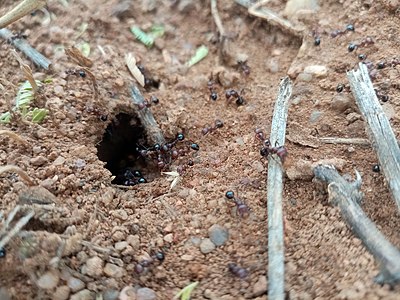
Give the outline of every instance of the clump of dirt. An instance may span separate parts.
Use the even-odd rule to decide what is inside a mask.
[[[398,231],[400,220],[381,173],[372,171],[378,160],[369,145],[326,144],[320,141],[324,137],[366,138],[365,125],[348,88],[346,73],[361,61],[371,66],[371,76],[380,98],[395,132],[399,133],[399,96],[397,64],[391,63],[398,58],[398,6],[395,1],[355,2],[321,1],[318,12],[297,16],[305,27],[303,40],[259,18],[249,15],[246,9],[232,1],[218,1],[219,13],[234,57],[247,58],[245,68],[242,62],[220,65],[219,37],[208,2],[184,0],[176,1],[49,1],[47,12],[39,11],[11,25],[9,30],[26,34],[28,42],[52,61],[52,68],[47,72],[31,64],[35,78],[46,82],[40,91],[41,103],[50,113],[40,124],[21,118],[2,125],[2,129],[12,130],[28,143],[24,145],[0,135],[0,160],[2,165],[17,165],[26,172],[36,186],[47,191],[32,192],[28,183],[14,173],[3,174],[0,183],[2,222],[18,204],[23,208],[9,225],[8,231],[26,214],[35,212],[30,221],[7,245],[0,266],[1,295],[18,299],[95,299],[101,295],[105,299],[170,299],[191,282],[199,281],[191,299],[267,299],[267,253],[266,162],[260,155],[254,129],[261,128],[268,132],[280,80],[289,73],[295,86],[289,113],[286,170],[294,170],[285,181],[284,191],[286,292],[289,299],[371,299],[395,299],[400,289],[374,284],[373,279],[380,267],[347,227],[338,210],[327,203],[327,195],[321,192],[303,167],[328,157],[340,165],[341,172],[352,174],[356,168],[362,175],[365,198],[363,209],[395,246],[400,246]],[[181,174],[167,176],[137,152],[137,147],[150,147],[137,114],[139,108],[131,102],[130,85],[136,84],[125,65],[125,54],[133,52],[140,64],[157,84],[140,90],[146,99],[156,95],[160,102],[150,108],[167,140],[182,132],[189,141],[196,142],[201,149],[170,163],[170,172],[181,167]],[[15,96],[20,83],[26,80],[11,52],[14,46],[3,40],[0,47],[3,92],[0,103],[1,112],[7,111]],[[94,77],[79,75],[80,66],[70,60],[62,49],[73,46],[90,48],[89,58],[95,63],[88,70]],[[155,39],[153,48],[141,44],[128,29],[134,24],[147,33],[154,32],[154,25],[162,25],[163,35]],[[140,171],[148,183],[123,186],[123,171]],[[237,213],[236,206],[224,194],[231,190],[250,210],[247,218]],[[190,68],[184,65],[202,44],[210,50],[204,59]],[[234,89],[243,99],[243,106],[224,98],[227,89]],[[5,1],[0,9],[1,16],[14,5],[14,1]],[[224,125],[209,132],[217,120]],[[355,30],[345,30],[350,23]],[[375,67],[385,61],[385,68]],[[337,29],[344,33],[331,35]],[[350,52],[349,44],[357,46]],[[214,80],[212,88],[207,83]]]

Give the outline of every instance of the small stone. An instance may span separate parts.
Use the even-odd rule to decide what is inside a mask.
[[[32,164],[34,166],[41,166],[48,162],[47,158],[46,158],[42,156],[37,156],[35,157],[30,159],[30,164]]]
[[[272,73],[276,73],[279,72],[279,64],[277,59],[273,58],[272,58],[268,60],[267,60],[266,64],[266,68]]]
[[[119,78],[115,79],[115,85],[119,87],[123,87],[124,85],[124,80],[122,78]]]
[[[331,102],[331,109],[340,113],[344,112],[345,111],[353,105],[353,102],[351,98],[345,94],[343,94],[341,93],[334,96]]]
[[[185,261],[191,261],[195,258],[193,256],[188,254],[185,254],[181,256],[181,259]]]
[[[137,300],[153,300],[157,299],[156,293],[152,290],[152,289],[144,287],[146,288],[140,288],[138,289],[136,294]]]
[[[172,243],[173,241],[173,234],[171,233],[166,235],[165,235],[163,239],[164,239],[164,241],[168,243]]]
[[[304,68],[304,73],[307,73],[318,78],[322,78],[327,76],[328,72],[328,70],[326,66],[320,65],[311,65],[313,66],[308,66]]]
[[[104,273],[109,277],[118,278],[122,277],[124,272],[123,273],[123,268],[120,267],[116,265],[109,263],[107,263],[104,268]]]
[[[229,234],[228,229],[220,225],[216,224],[215,224],[208,229],[210,239],[214,245],[215,244],[216,246],[220,246],[222,245],[228,240],[229,236]]]
[[[295,162],[295,163],[288,167],[286,171],[287,175],[290,180],[311,180],[314,176],[312,167],[312,163],[309,161],[301,159],[300,159]]]
[[[260,276],[257,282],[254,284],[253,289],[253,297],[257,297],[262,295],[266,293],[267,291],[267,280],[266,276]]]
[[[203,239],[200,245],[200,250],[203,254],[207,254],[213,251],[216,247],[214,243],[208,238],[204,239]]]
[[[73,293],[75,293],[85,288],[85,283],[81,280],[77,278],[73,277],[70,277],[67,282],[68,287],[70,288]]]
[[[38,279],[37,284],[41,289],[54,289],[57,285],[59,281],[59,275],[57,272],[53,271],[49,271],[45,273]]]
[[[306,73],[301,73],[297,76],[297,80],[306,82],[310,82],[312,79],[312,74]]]
[[[134,288],[131,286],[125,286],[121,291],[119,295],[119,300],[137,300],[135,288]]]
[[[70,300],[93,300],[94,298],[94,293],[87,289],[85,289],[75,294],[70,297]]]
[[[53,165],[55,166],[59,166],[63,164],[64,164],[65,160],[65,158],[61,156],[59,156],[53,161]]]
[[[52,296],[52,299],[55,300],[65,300],[69,299],[70,292],[70,288],[68,286],[64,285],[62,286],[58,286],[56,290]],[[2,297],[1,299],[3,299]]]
[[[103,260],[100,258],[96,256],[93,257],[88,259],[84,267],[84,270],[86,274],[92,277],[96,278],[101,276],[103,272]]]
[[[133,250],[137,251],[139,249],[140,245],[140,239],[138,235],[129,235],[126,239],[126,240],[133,249]]]
[[[108,290],[107,289],[104,293],[103,291],[103,300],[114,300],[118,299],[119,293],[119,291],[117,290],[112,289]]]
[[[121,251],[127,248],[128,246],[128,242],[126,241],[120,241],[122,242],[117,242],[114,247],[116,247],[114,248],[118,251]]]
[[[317,0],[290,0],[286,2],[286,5],[284,10],[284,14],[290,17],[294,16],[297,12],[302,11],[315,11],[319,9],[318,2]]]
[[[311,112],[310,117],[310,122],[313,123],[317,122],[320,117],[322,116],[322,112],[321,111],[317,111],[315,110]]]
[[[58,85],[54,87],[54,91],[55,95],[59,97],[63,97],[64,95],[64,88],[62,86]]]
[[[117,242],[117,241],[121,241],[125,239],[125,235],[124,233],[120,231],[117,231],[112,234],[112,239]]]

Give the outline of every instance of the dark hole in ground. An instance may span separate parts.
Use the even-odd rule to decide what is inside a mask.
[[[133,185],[150,181],[159,176],[159,172],[154,165],[147,161],[138,153],[137,148],[145,148],[145,133],[140,121],[137,117],[124,113],[120,113],[114,118],[106,129],[104,134],[102,140],[97,147],[99,160],[106,162],[105,166],[115,177],[112,183],[120,185]]]

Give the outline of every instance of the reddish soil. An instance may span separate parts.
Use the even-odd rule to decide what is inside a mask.
[[[398,299],[399,287],[380,286],[372,282],[380,267],[345,224],[338,209],[328,204],[327,197],[300,164],[309,165],[322,159],[332,159],[342,173],[354,176],[354,168],[362,174],[364,198],[363,209],[395,246],[400,247],[400,217],[382,173],[371,171],[377,160],[371,146],[323,144],[318,139],[325,137],[366,138],[365,125],[348,88],[338,94],[336,87],[340,82],[348,86],[346,71],[356,67],[360,53],[373,63],[399,58],[399,1],[322,1],[319,11],[301,19],[306,26],[304,47],[298,56],[302,41],[281,29],[248,14],[247,10],[231,1],[219,1],[218,6],[223,25],[230,38],[224,64],[220,64],[217,30],[207,1],[192,1],[186,10],[171,1],[155,1],[156,9],[147,12],[141,1],[89,1],[47,1],[52,22],[43,25],[44,13],[39,11],[9,26],[10,31],[26,33],[28,42],[52,61],[52,69],[46,73],[20,54],[32,68],[36,79],[52,79],[41,89],[35,105],[49,109],[49,115],[40,125],[21,119],[2,125],[2,129],[11,130],[27,141],[27,146],[1,135],[0,164],[16,165],[24,170],[39,188],[34,190],[20,177],[13,173],[2,174],[0,182],[1,210],[6,217],[18,203],[23,206],[15,221],[33,209],[36,215],[5,248],[7,255],[0,260],[1,299],[100,299],[116,299],[124,287],[131,286],[134,295],[143,286],[152,289],[159,299],[172,299],[177,292],[191,282],[199,281],[191,299],[267,299],[266,280],[268,264],[266,191],[267,161],[260,156],[260,144],[255,138],[255,128],[263,128],[268,134],[280,80],[291,70],[293,93],[288,120],[286,145],[289,155],[284,167],[290,176],[284,181],[285,251],[286,264],[285,285],[288,299]],[[141,89],[145,99],[155,94],[161,102],[150,107],[166,138],[172,140],[180,131],[189,139],[199,144],[200,149],[171,164],[172,171],[192,158],[194,165],[186,169],[180,181],[172,191],[166,176],[145,167],[140,170],[149,182],[131,187],[122,187],[112,184],[113,175],[98,157],[98,146],[107,135],[115,137],[116,116],[122,113],[136,117],[138,109],[131,101],[129,87],[135,81],[125,66],[125,54],[132,53],[160,84],[158,88]],[[13,47],[4,40],[0,46],[1,83],[5,88],[0,101],[1,112],[5,112],[25,78],[11,52]],[[390,99],[383,104],[396,134],[400,133],[398,67],[388,67],[377,71],[374,85]],[[66,71],[81,69],[62,50],[82,42],[90,43],[91,50],[89,57],[94,63],[90,70],[97,82],[98,96],[89,77],[67,76]],[[128,28],[134,24],[147,31],[155,23],[164,25],[166,32],[151,49],[136,40]],[[215,223],[229,230],[229,240],[204,255],[198,246]],[[232,189],[250,209],[249,218],[240,218],[224,194]],[[182,67],[200,45],[206,45],[210,51],[205,59],[187,70]],[[141,274],[137,273],[137,263],[162,250],[166,259],[162,262],[153,261]],[[225,78],[215,85],[219,98],[211,101],[207,82],[219,69]],[[242,90],[246,103],[241,106],[225,100],[225,89]],[[251,72],[247,77],[235,63],[235,53],[246,54]],[[328,72],[315,76],[300,74],[306,66],[324,65]],[[229,272],[228,264],[232,262],[248,270],[248,276],[242,279]],[[348,43],[359,43],[369,36],[376,43],[348,52]],[[224,126],[207,135],[202,134],[203,127],[214,124],[216,119],[223,120]],[[332,31],[345,28],[349,24],[354,24],[355,29],[335,38],[329,37]],[[9,10],[17,1],[2,2],[0,16]],[[321,45],[314,46],[313,29],[320,35]],[[107,154],[117,156],[122,149],[111,148]],[[73,279],[80,280],[77,288]]]

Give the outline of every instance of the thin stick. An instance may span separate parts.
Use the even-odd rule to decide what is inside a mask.
[[[381,272],[375,278],[375,282],[381,284],[388,284],[393,285],[400,282],[400,251],[386,239],[384,235],[380,232],[373,222],[366,216],[359,204],[364,196],[360,190],[362,181],[360,175],[356,170],[356,181],[350,183],[343,178],[339,174],[333,166],[321,165],[314,168],[314,173],[316,178],[325,182],[328,184],[329,201],[334,205],[339,206],[343,217],[354,234],[361,240],[363,244],[379,263],[381,267]]]
[[[321,137],[323,138],[319,138],[319,141],[323,143],[330,144],[349,144],[365,146],[370,146],[371,144],[368,139],[360,138],[347,138],[327,137]]]
[[[14,132],[9,130],[0,130],[0,136],[6,136],[12,139],[25,146],[29,146],[29,143],[26,141],[24,139]]]
[[[347,73],[348,78],[352,92],[353,93],[360,111],[367,123],[367,132],[371,141],[372,147],[376,151],[379,162],[387,181],[392,194],[399,210],[400,210],[400,149],[394,133],[388,120],[379,102],[369,76],[367,67],[360,62],[358,71],[354,70]]]
[[[10,231],[1,239],[0,244],[0,249],[1,249],[8,244],[8,243],[17,233],[21,231],[21,230],[29,221],[34,215],[35,214],[34,211],[30,211],[26,216],[22,217]]]
[[[5,28],[1,29],[0,30],[0,38],[1,38],[9,42],[26,55],[32,62],[38,66],[43,68],[46,70],[48,70],[51,64],[51,61],[50,61],[44,56],[35,49],[29,45],[29,43],[23,39],[19,38],[13,38],[13,35],[11,31]]]
[[[20,167],[12,165],[8,165],[4,166],[1,166],[0,169],[0,174],[8,172],[12,172],[16,173],[31,186],[35,185],[34,183],[26,172],[21,169]]]
[[[148,141],[152,144],[158,144],[162,145],[166,143],[165,139],[162,132],[154,118],[154,117],[150,109],[146,107],[142,109],[138,109],[138,116],[140,120],[142,125],[145,129],[147,136]],[[131,94],[133,103],[137,106],[144,102],[144,98],[136,86],[132,85],[131,88]]]
[[[268,162],[267,194],[268,202],[268,276],[269,280],[268,285],[268,297],[271,299],[285,299],[284,286],[284,241],[282,203],[283,184],[282,179],[283,175],[282,164],[270,156]],[[280,83],[278,96],[275,105],[272,121],[270,139],[273,146],[276,143],[283,146],[285,141],[286,125],[290,97],[292,92],[292,84],[289,78],[285,77]]]
[[[9,25],[23,17],[28,14],[43,7],[46,3],[46,1],[44,0],[24,0],[10,11],[6,14],[0,18],[0,28],[3,28]]]
[[[225,33],[224,27],[223,27],[221,19],[218,12],[217,4],[217,0],[211,0],[211,13],[213,17],[215,23],[218,29],[220,36],[220,40],[221,40],[226,36]]]

